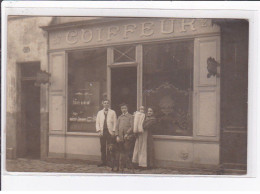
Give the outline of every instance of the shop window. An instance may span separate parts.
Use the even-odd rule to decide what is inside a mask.
[[[159,135],[192,136],[192,108],[193,74],[193,41],[186,41],[184,42],[180,42],[160,44],[145,45],[143,48],[143,68],[143,102],[146,107],[153,107],[158,122],[155,128],[154,134]]]
[[[121,46],[119,47],[114,47],[114,61],[115,63],[128,62],[135,62],[135,46]]]
[[[107,97],[106,82],[106,49],[96,49],[98,50],[87,51],[83,52],[81,51],[69,53],[68,58],[68,132],[95,132],[95,124],[97,112],[102,108],[102,100]]]

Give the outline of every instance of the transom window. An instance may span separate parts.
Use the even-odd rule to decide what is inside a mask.
[[[115,63],[126,62],[133,62],[137,61],[135,59],[135,48],[137,47],[130,45],[132,46],[126,46],[114,47],[114,61]]]

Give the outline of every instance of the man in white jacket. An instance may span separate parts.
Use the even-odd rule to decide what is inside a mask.
[[[98,133],[100,137],[101,151],[101,159],[102,163],[97,166],[105,166],[107,162],[107,158],[106,153],[107,146],[115,134],[115,133],[117,118],[115,111],[109,108],[110,104],[109,100],[103,100],[102,104],[104,108],[98,112],[96,120],[96,130]]]

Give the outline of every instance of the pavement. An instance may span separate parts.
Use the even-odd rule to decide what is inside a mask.
[[[12,172],[44,172],[67,173],[111,173],[118,174],[118,172],[112,172],[110,167],[97,167],[96,163],[89,161],[81,160],[59,159],[46,159],[42,160],[34,159],[28,159],[20,158],[13,160],[6,160],[6,167],[7,171]],[[155,168],[151,169],[145,169],[147,170],[135,169],[134,174],[162,174],[183,175],[217,175],[218,173],[217,171],[206,169],[197,169],[175,168]],[[124,174],[133,174],[132,171],[128,169],[125,169]]]

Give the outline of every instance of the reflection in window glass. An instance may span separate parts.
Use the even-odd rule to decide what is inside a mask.
[[[153,107],[158,121],[154,134],[161,135],[166,135],[187,136],[192,135],[192,102],[193,80],[193,41],[187,41],[185,42],[180,42],[160,44],[145,45],[143,48],[144,69],[143,71],[144,75],[143,82],[143,99],[145,107]]]
[[[83,51],[74,52],[69,54],[68,73],[68,131],[73,132],[95,132],[95,124],[97,112],[101,109],[102,100],[106,97],[106,49],[96,49],[98,50],[89,51],[81,52]]]

